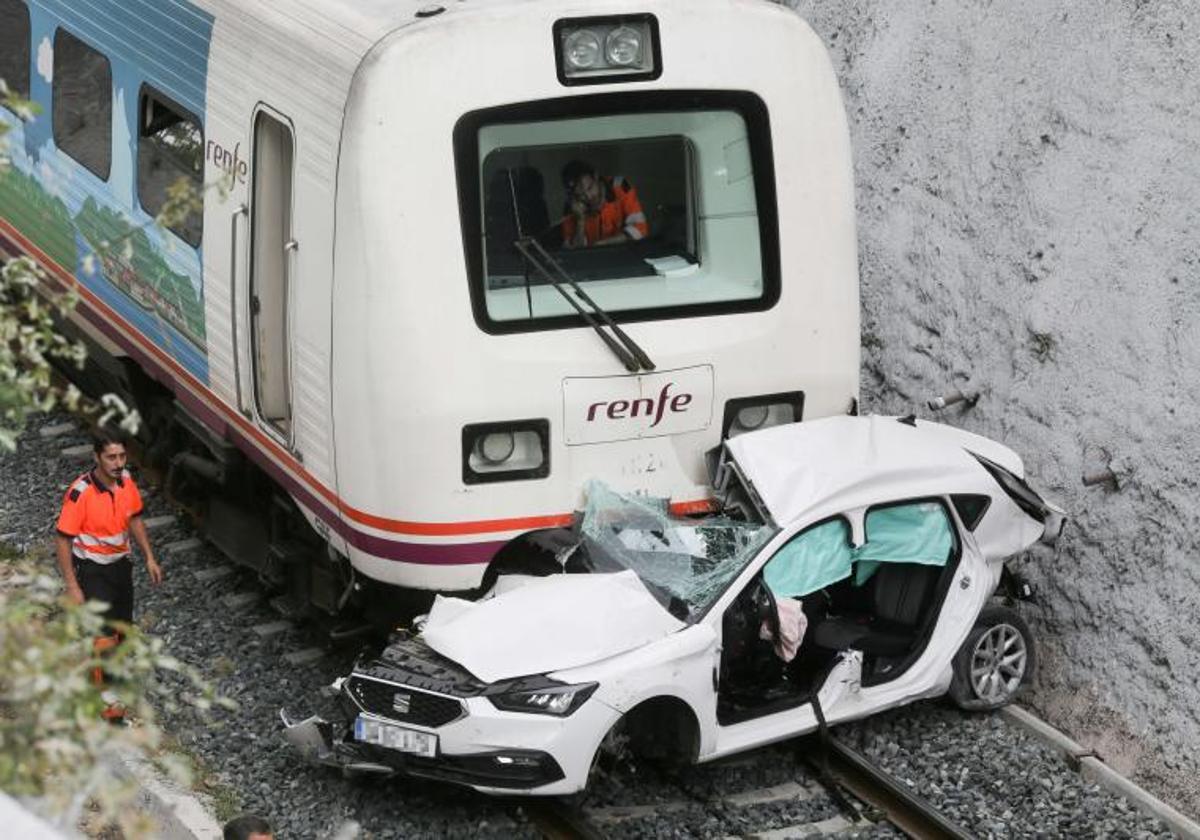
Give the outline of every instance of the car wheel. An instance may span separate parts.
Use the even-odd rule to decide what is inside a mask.
[[[992,710],[1011,703],[1035,673],[1036,655],[1032,633],[1023,618],[1013,610],[1003,606],[989,606],[983,610],[953,661],[953,677],[948,694],[955,704],[966,710]]]

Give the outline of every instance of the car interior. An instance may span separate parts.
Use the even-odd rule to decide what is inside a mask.
[[[718,696],[718,722],[725,726],[806,704],[822,685],[843,651],[856,650],[863,652],[862,686],[878,685],[901,676],[926,648],[959,561],[959,544],[949,515],[941,501],[928,499],[872,508],[865,518],[866,541],[860,546],[851,545],[849,524],[841,517],[818,523],[790,540],[739,595],[723,615],[721,672]],[[778,599],[789,597],[799,599],[807,626],[794,659],[785,662],[775,648],[780,628]]]

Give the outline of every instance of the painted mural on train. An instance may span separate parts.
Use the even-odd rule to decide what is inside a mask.
[[[208,383],[202,256],[202,217],[196,211],[167,230],[154,222],[179,182],[203,188],[205,89],[213,18],[190,4],[173,0],[149,0],[136,4],[99,0],[105,14],[87,17],[58,0],[29,4],[30,50],[29,96],[40,112],[26,120],[1,107],[0,118],[10,128],[4,140],[11,165],[0,177],[0,233],[43,263],[50,274],[66,282],[73,276],[93,300],[101,302],[129,327],[142,333],[201,382]],[[97,26],[99,19],[110,21],[111,29]]]

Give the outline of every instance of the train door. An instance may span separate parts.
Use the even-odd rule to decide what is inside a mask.
[[[281,115],[260,107],[254,116],[253,173],[250,215],[251,247],[248,298],[250,317],[250,343],[254,396],[259,419],[288,443],[292,440],[292,414],[290,384],[290,285],[294,276],[298,247],[293,235],[293,193],[295,145],[291,124]]]

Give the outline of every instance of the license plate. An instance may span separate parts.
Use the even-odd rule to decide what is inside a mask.
[[[421,755],[427,757],[437,757],[437,735],[407,728],[386,722],[360,716],[355,719],[355,739],[360,742],[376,745],[406,753]]]

